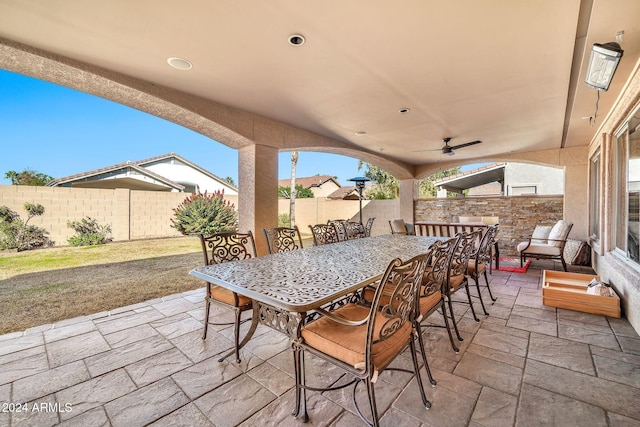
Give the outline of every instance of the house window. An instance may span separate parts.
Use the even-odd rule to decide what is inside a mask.
[[[591,238],[594,243],[599,243],[600,239],[600,175],[601,155],[599,151],[592,158],[590,164],[590,226],[590,234]]]
[[[616,251],[632,261],[640,264],[640,138],[640,111],[639,109],[623,127],[616,137],[615,161],[616,171],[616,208],[615,243]]]
[[[513,196],[526,195],[533,195],[537,194],[537,186],[533,185],[535,186],[511,186],[511,195]]]

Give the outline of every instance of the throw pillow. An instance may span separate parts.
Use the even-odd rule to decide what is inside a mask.
[[[532,243],[537,244],[547,244],[547,240],[546,240],[549,236],[552,227],[550,226],[536,226],[532,235]]]
[[[566,240],[568,232],[570,225],[567,221],[560,220],[553,226],[549,234],[548,238],[556,240]],[[563,242],[557,241],[553,241],[548,243],[557,247],[561,247]]]

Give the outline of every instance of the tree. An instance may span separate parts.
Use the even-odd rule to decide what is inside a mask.
[[[296,184],[296,198],[313,198],[314,196],[313,191],[307,188],[303,188],[300,184]],[[287,198],[288,200],[291,196],[290,190],[291,191],[290,187],[280,186],[278,188],[278,197]]]
[[[291,174],[290,197],[290,227],[293,227],[295,224],[295,200],[297,195],[296,180],[296,171],[297,163],[299,155],[298,151],[291,151]]]
[[[40,186],[44,186],[48,183],[54,179],[54,178],[48,175],[34,171],[30,169],[26,169],[21,172],[17,172],[12,170],[5,172],[5,179],[10,179],[12,185],[21,185]]]
[[[358,171],[365,167],[364,176],[372,181],[376,182],[376,185],[366,193],[366,198],[371,199],[394,199],[398,197],[399,193],[399,181],[395,177],[379,167],[365,162],[359,161],[358,166]]]
[[[229,176],[228,176],[224,178],[224,181],[230,184],[235,186],[236,185],[233,178]]]
[[[419,188],[420,198],[433,198],[437,197],[437,189],[434,182],[442,179],[448,177],[453,176],[460,173],[460,167],[456,167],[437,172],[427,178],[420,181]],[[448,192],[448,197],[455,193]]]

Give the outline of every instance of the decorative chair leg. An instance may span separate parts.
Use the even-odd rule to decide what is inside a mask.
[[[467,294],[468,300],[471,310],[473,317],[476,322],[479,322],[480,320],[477,316],[475,312],[475,311],[471,297],[470,291],[469,290],[468,283],[465,284],[465,289]]]
[[[433,377],[427,360],[426,353],[424,346],[424,340],[423,342],[422,332],[419,324],[416,324],[416,332],[418,340],[418,343],[423,361],[429,380],[433,387],[437,386],[437,381]]]
[[[458,329],[457,323],[454,315],[452,301],[449,295],[447,298],[447,302],[449,307],[449,311],[451,316],[451,318],[457,338],[459,341],[463,341],[463,338],[460,333]]]
[[[204,326],[204,330],[202,338],[202,340],[205,340],[207,335],[209,323],[209,319],[210,307],[211,303],[209,299],[209,297],[205,297],[205,307]]]
[[[481,303],[481,306],[485,315],[488,316],[489,316],[489,314],[486,309],[483,300],[479,284],[479,277],[473,277],[473,279],[475,283],[478,294],[479,299]]]
[[[366,382],[368,396],[371,410],[373,423],[371,424],[375,427],[379,427],[379,419],[377,411],[377,407],[375,397],[374,383],[368,378],[363,380]],[[354,397],[355,399],[355,394]]]
[[[492,292],[489,283],[487,275],[486,270],[484,272],[484,276],[487,288],[488,289],[491,300],[494,302],[498,299],[492,295]]]
[[[449,325],[448,318],[446,314],[446,309],[444,305],[444,303],[441,308],[447,333],[448,333],[452,348],[457,355],[459,352],[459,348],[456,346],[451,329]]]
[[[416,347],[415,346],[415,340],[411,339],[410,343],[412,358],[414,366],[414,374],[416,378],[424,406],[428,409],[431,408],[431,403],[427,399],[419,369]],[[434,383],[425,358],[425,366],[431,382]]]

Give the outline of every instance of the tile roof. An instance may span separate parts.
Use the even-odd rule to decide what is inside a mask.
[[[179,190],[184,190],[184,186],[149,170],[144,165],[165,159],[174,158],[184,163],[206,175],[236,190],[237,187],[214,174],[175,153],[173,152],[133,162],[129,161],[124,162],[105,167],[79,173],[55,179],[48,183],[47,186],[57,186],[69,182],[76,181],[119,170],[128,168],[153,178]]]
[[[327,175],[316,175],[318,176],[306,177],[300,177],[296,178],[296,185],[300,185],[304,188],[320,187],[323,184],[329,181],[333,181],[339,188],[341,186],[335,179],[333,176]],[[282,179],[277,182],[279,186],[291,186],[291,178],[288,179]]]

